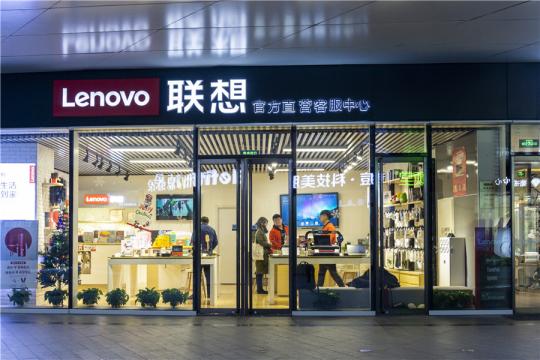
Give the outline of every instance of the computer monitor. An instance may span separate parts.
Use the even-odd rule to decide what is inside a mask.
[[[329,246],[331,245],[331,241],[330,234],[324,234],[320,233],[318,234],[314,234],[314,245],[317,246]]]

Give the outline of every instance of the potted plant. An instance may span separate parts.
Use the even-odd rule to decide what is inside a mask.
[[[146,288],[144,289],[140,289],[136,295],[136,299],[135,303],[139,302],[140,303],[142,307],[150,306],[155,308],[156,307],[158,302],[159,302],[160,296],[159,292],[153,288]]]
[[[66,290],[58,289],[54,289],[52,290],[46,291],[44,295],[45,300],[49,302],[52,305],[56,307],[63,306],[63,302],[67,297],[67,292]]]
[[[124,289],[118,288],[115,289],[110,291],[106,293],[105,297],[108,304],[113,308],[120,308],[120,307],[125,305],[129,299],[129,296]]]
[[[178,305],[185,303],[188,298],[188,292],[182,292],[181,290],[174,288],[169,288],[171,289],[166,289],[162,291],[162,295],[163,303],[169,303],[173,309]]]
[[[100,295],[104,295],[100,289],[96,288],[89,288],[79,291],[77,294],[77,298],[78,300],[82,300],[83,304],[88,306],[92,306],[98,303],[99,298],[100,300]]]
[[[435,289],[433,295],[433,303],[435,308],[443,310],[452,309],[466,309],[472,307],[474,298],[472,290],[443,290]]]
[[[30,300],[31,293],[30,292],[27,288],[16,289],[14,288],[11,295],[7,294],[9,299],[13,304],[18,306],[21,307]]]
[[[314,302],[314,306],[317,308],[327,309],[331,309],[336,307],[340,299],[339,295],[336,291],[329,289],[325,289],[317,292],[316,300]]]
[[[63,306],[64,301],[67,297],[67,291],[63,289],[68,285],[69,277],[69,258],[68,235],[68,231],[64,222],[64,212],[62,209],[59,216],[56,230],[53,233],[42,254],[43,258],[38,273],[38,280],[42,288],[54,288],[44,292],[45,300],[54,306]]]

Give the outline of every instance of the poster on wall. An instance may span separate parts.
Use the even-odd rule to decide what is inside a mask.
[[[452,174],[452,184],[453,194],[455,197],[459,197],[467,195],[467,171],[466,156],[466,152],[464,147],[459,147],[461,148],[454,149],[452,153],[452,165],[453,169]]]
[[[36,220],[36,215],[35,205],[36,201],[36,165],[32,163],[0,163],[0,201],[2,205],[0,208],[0,220]]]
[[[146,194],[143,202],[139,205],[135,211],[133,218],[130,218],[128,224],[129,225],[133,226],[142,230],[147,230],[153,218],[153,211],[154,209],[152,205],[153,197],[151,194]]]
[[[0,256],[1,262],[1,285],[2,289],[22,288],[36,288],[37,282],[36,278],[37,274],[38,238],[38,221],[12,220],[14,221],[1,221],[0,227],[1,241],[1,252]]]

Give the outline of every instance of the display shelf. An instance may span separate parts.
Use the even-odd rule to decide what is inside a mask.
[[[392,207],[396,207],[412,205],[421,204],[423,205],[424,201],[422,200],[419,200],[415,201],[403,203],[393,204],[386,204],[382,206],[385,208]]]

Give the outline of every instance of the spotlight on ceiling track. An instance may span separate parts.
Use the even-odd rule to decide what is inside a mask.
[[[89,151],[87,148],[86,153],[86,154],[84,158],[83,159],[84,162],[88,162],[89,160]]]
[[[115,174],[115,175],[119,176],[117,175],[120,175],[121,171],[121,168],[119,167]]]
[[[110,173],[112,169],[113,163],[111,162],[109,162],[109,166],[107,167],[106,172]]]
[[[99,161],[99,156],[96,155],[96,157],[95,161],[92,162],[92,165],[96,167]]]
[[[180,156],[182,148],[181,150],[181,144],[179,138],[176,143],[176,147],[174,153],[175,155]]]
[[[97,168],[101,170],[103,168],[104,162],[103,158],[101,158],[101,160],[97,166]]]
[[[126,172],[126,175],[124,177],[124,181],[128,181],[129,177],[129,172]]]

